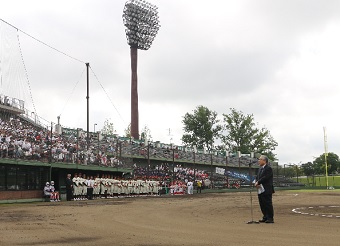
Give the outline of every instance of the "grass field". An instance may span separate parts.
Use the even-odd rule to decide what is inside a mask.
[[[307,187],[326,187],[327,185],[327,180],[325,176],[315,176],[313,181],[313,177],[299,177],[299,182],[305,184],[306,184]],[[328,176],[328,185],[329,187],[340,188],[340,176]]]

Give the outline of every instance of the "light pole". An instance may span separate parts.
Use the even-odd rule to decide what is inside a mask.
[[[125,33],[126,33],[127,41],[130,47],[131,67],[131,124],[130,128],[132,137],[135,139],[139,139],[139,132],[138,105],[138,97],[137,74],[137,49],[147,50],[150,48],[153,41],[160,27],[157,7],[145,1],[139,0],[128,0],[125,5],[123,12],[123,21],[126,28]]]
[[[96,122],[94,125],[94,132],[95,134],[95,129],[97,124]]]

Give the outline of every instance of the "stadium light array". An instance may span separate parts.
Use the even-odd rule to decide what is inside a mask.
[[[158,13],[158,7],[147,2],[143,0],[130,0],[126,2],[123,12],[123,21],[126,28],[125,32],[126,32],[127,41],[130,46],[136,48],[143,50],[148,50],[151,46],[154,39],[157,34],[160,27]]]
[[[135,139],[139,139],[138,99],[138,95],[137,66],[137,57],[138,49],[145,50],[149,49],[160,27],[159,22],[157,7],[149,3],[144,0],[130,0],[126,2],[123,11],[123,21],[126,28],[125,32],[126,32],[127,41],[130,47],[131,61],[131,123],[131,136]]]

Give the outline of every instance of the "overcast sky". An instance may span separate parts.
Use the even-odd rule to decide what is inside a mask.
[[[218,113],[222,120],[222,113],[229,114],[231,107],[246,114],[253,114],[256,122],[262,127],[266,127],[279,144],[275,152],[280,164],[290,163],[295,164],[311,161],[324,152],[324,136],[323,127],[327,127],[328,151],[340,154],[339,102],[340,96],[340,1],[308,0],[212,0],[208,1],[194,0],[153,0],[149,2],[158,6],[161,27],[149,51],[138,51],[139,121],[140,131],[145,125],[150,129],[153,140],[169,143],[171,138],[174,143],[180,145],[183,132],[182,120],[185,113],[191,112],[200,104]],[[2,0],[0,11],[0,18],[54,48],[68,55],[62,54],[1,22],[1,53],[0,57],[1,93],[24,99],[28,108],[33,111],[33,105],[29,91],[31,90],[34,104],[38,115],[49,121],[57,122],[58,115],[63,126],[74,128],[81,127],[86,130],[86,62],[90,62],[90,131],[95,127],[100,131],[106,118],[113,122],[118,134],[122,136],[130,121],[130,50],[126,40],[122,16],[125,0],[61,0],[57,1],[35,0]],[[18,47],[18,34],[25,67],[23,67]],[[28,75],[29,84],[25,75],[25,68]]]

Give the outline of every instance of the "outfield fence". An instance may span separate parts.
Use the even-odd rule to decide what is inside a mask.
[[[327,188],[327,178],[324,174],[324,176],[318,175],[319,176],[314,176],[300,177],[299,180],[303,185],[304,183],[306,187],[311,187],[316,188],[318,187],[323,188]],[[336,175],[330,175],[332,176],[328,176],[328,187],[339,188],[340,188],[340,176]]]

